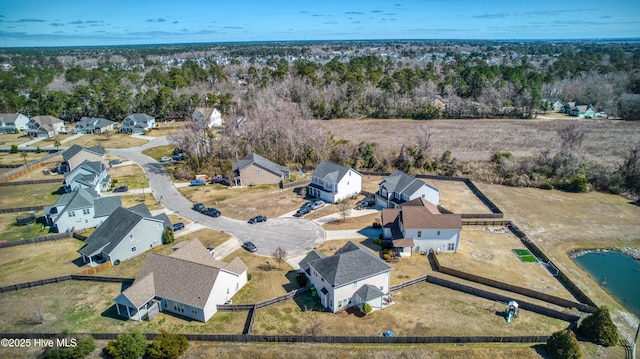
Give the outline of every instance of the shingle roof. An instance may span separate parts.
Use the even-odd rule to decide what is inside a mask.
[[[327,256],[321,253],[314,250],[313,250],[306,255],[299,263],[299,265],[300,269],[308,273],[309,265],[310,262],[327,257]]]
[[[101,156],[105,154],[105,149],[101,146],[85,147],[75,144],[74,145],[70,147],[62,153],[63,159],[65,161],[67,161],[74,157],[77,154],[83,150],[87,150],[88,151],[93,152]]]
[[[152,217],[153,218],[159,220],[163,222],[163,228],[169,227],[171,226],[171,222],[169,218],[166,213],[163,212],[158,214],[157,215]]]
[[[86,239],[86,246],[78,251],[85,256],[92,256],[103,251],[108,253],[118,245],[131,230],[133,230],[138,223],[145,218],[125,208],[119,207]]]
[[[15,113],[10,113],[12,114],[7,113],[3,113],[1,114],[0,115],[0,122],[15,122],[15,121],[18,117],[21,114]]]
[[[236,162],[233,162],[232,167],[233,171],[240,171],[251,164],[255,164],[272,172],[278,174],[276,175],[281,175],[290,171],[288,167],[282,166],[275,163],[255,153],[252,153],[245,158]]]
[[[127,116],[125,119],[129,118],[130,119],[134,121],[134,124],[142,123],[146,123],[150,122],[154,120],[154,117],[151,116],[146,114],[139,113],[135,113]]]
[[[378,288],[370,284],[365,284],[354,293],[354,295],[356,295],[360,298],[367,302],[371,300],[383,297],[386,294],[383,292]]]
[[[438,189],[414,177],[399,170],[396,170],[380,182],[380,185],[384,186],[387,190],[390,193],[394,192],[408,195],[408,197],[424,186],[427,186],[437,191]]]
[[[120,196],[115,196],[111,197],[103,197],[97,198],[94,202],[94,210],[95,212],[94,217],[98,217],[107,216],[114,212],[116,208],[122,207],[122,202]]]
[[[400,205],[401,208],[412,206],[417,207],[423,207],[427,209],[430,213],[434,214],[438,214],[442,213],[437,209],[439,208],[430,202],[420,197],[414,199],[410,201],[408,201]]]
[[[316,168],[312,173],[312,177],[322,178],[329,177],[333,183],[337,183],[352,169],[329,161],[322,161]],[[359,174],[357,171],[353,170],[355,172]]]
[[[337,251],[334,255],[316,260],[309,263],[330,285],[337,287],[390,270],[391,267],[368,250],[350,241]]]
[[[400,214],[403,228],[408,229],[462,229],[461,215],[457,214],[432,214],[426,207],[407,206],[409,207],[403,207]]]
[[[139,308],[150,300],[155,296],[155,292],[154,277],[153,272],[151,272],[146,274],[146,275],[135,280],[135,284],[123,291],[121,295],[128,299],[136,308]]]
[[[60,119],[52,116],[44,115],[46,116],[39,116],[33,117],[33,120],[42,126],[43,125],[48,125],[50,126],[55,123],[60,123],[64,122]]]
[[[414,247],[415,245],[414,239],[410,238],[403,238],[401,239],[393,240],[392,243],[394,248],[403,247]]]
[[[140,216],[147,217],[151,217],[151,213],[147,207],[144,203],[141,203],[134,206],[128,208],[128,210]]]
[[[92,125],[97,128],[101,128],[106,126],[110,126],[116,123],[113,121],[102,118],[89,117],[85,117],[76,123],[76,126],[80,125],[81,126],[88,125],[88,124]]]

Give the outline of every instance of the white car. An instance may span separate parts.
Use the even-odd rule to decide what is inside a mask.
[[[325,205],[325,202],[321,200],[317,200],[319,201],[314,202],[311,208],[313,210],[321,208]]]
[[[160,162],[169,162],[173,160],[169,157],[162,157],[160,160]]]

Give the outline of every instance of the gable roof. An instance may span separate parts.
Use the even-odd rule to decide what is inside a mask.
[[[250,165],[255,164],[272,172],[280,176],[283,173],[287,173],[290,171],[288,167],[282,166],[275,163],[255,153],[251,153],[245,158],[236,162],[233,162],[232,167],[233,171],[240,171]]]
[[[27,117],[25,115],[18,113],[1,113],[0,116],[0,123],[9,122],[15,122],[20,116],[25,117]]]
[[[336,183],[340,182],[345,175],[350,171],[348,170],[353,170],[357,174],[361,176],[360,173],[348,167],[344,166],[328,161],[322,161],[316,168],[312,173],[312,177],[322,178],[329,177],[332,182]]]
[[[310,274],[309,269],[309,263],[316,260],[324,258],[328,257],[327,256],[321,253],[314,250],[313,250],[306,255],[299,263],[299,265],[300,269]]]
[[[93,127],[100,128],[113,125],[116,123],[113,121],[102,118],[88,117],[84,117],[74,125],[77,127],[82,127],[88,125],[92,125]]]
[[[183,245],[169,256],[152,253],[147,257],[133,285],[124,291],[122,295],[138,308],[155,296],[164,298],[198,308],[204,308],[209,298],[216,280],[223,267],[238,267],[241,263],[246,271],[246,266],[238,257],[228,264],[214,260],[206,248],[195,238]]]
[[[461,215],[457,214],[432,214],[426,207],[412,206],[409,206],[401,208],[400,217],[404,229],[462,229]]]
[[[57,123],[62,123],[64,122],[60,119],[52,116],[44,115],[46,116],[38,116],[31,118],[41,126],[47,125],[51,125],[50,126]]]
[[[92,256],[103,251],[108,253],[118,245],[125,237],[129,233],[145,218],[127,209],[120,207],[115,210],[86,240],[86,246],[78,251],[85,256]]]
[[[204,120],[208,120],[212,114],[216,109],[217,108],[201,107],[200,108],[196,108],[194,111],[194,115],[199,112],[200,113],[201,113],[203,117],[202,119]]]
[[[396,170],[380,182],[379,185],[384,187],[390,193],[394,192],[404,194],[410,196],[418,190],[424,186],[430,187],[432,189],[436,191],[440,191],[438,189],[414,177],[399,170]]]
[[[97,198],[94,202],[94,217],[100,217],[107,216],[114,212],[118,208],[122,207],[122,202],[120,196],[115,196],[111,197],[101,197]]]
[[[441,213],[437,206],[433,204],[425,199],[421,197],[419,197],[412,200],[406,202],[400,205],[400,208],[409,207],[411,206],[416,207],[423,207],[427,209],[430,213],[435,214],[439,214]]]
[[[62,153],[63,159],[64,161],[68,161],[80,152],[84,150],[87,151],[92,152],[100,156],[104,156],[105,152],[104,148],[101,146],[85,147],[75,144],[74,145],[70,147]]]
[[[127,116],[123,121],[128,119],[132,120],[134,124],[151,122],[155,120],[155,118],[149,115],[141,113],[135,113]]]
[[[390,266],[368,250],[350,241],[333,255],[312,261],[308,264],[315,269],[328,283],[334,287],[341,286],[391,270]]]

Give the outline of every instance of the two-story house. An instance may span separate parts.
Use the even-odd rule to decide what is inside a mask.
[[[401,257],[408,257],[413,252],[428,252],[432,250],[439,252],[448,252],[453,253],[457,252],[460,246],[460,235],[462,227],[461,214],[441,214],[436,206],[421,197],[401,204],[398,208],[386,208],[382,210],[382,219],[383,235],[385,239],[392,239],[394,247]]]
[[[361,307],[368,302],[374,310],[380,309],[388,303],[387,297],[390,286],[390,266],[369,250],[353,242],[349,241],[330,257],[315,251],[310,252],[300,263],[301,268],[317,292],[323,306],[334,313],[355,306]]]
[[[594,118],[596,112],[593,106],[591,105],[576,105],[571,109],[569,113],[571,116],[575,116],[581,118]]]
[[[106,152],[102,146],[86,147],[75,144],[62,153],[63,161],[58,166],[59,173],[65,173],[71,171],[80,165],[83,161],[102,162],[106,167],[107,163]]]
[[[77,191],[66,193],[60,196],[54,205],[44,207],[44,214],[47,225],[60,232],[67,232],[76,230],[96,227],[103,223],[116,209],[122,206],[121,199],[119,196],[109,197],[101,197],[92,189],[79,188]]]
[[[194,239],[190,241],[180,242],[181,246],[174,247],[174,252],[169,255],[164,255],[152,253],[146,258],[142,267],[133,284],[114,299],[118,315],[140,321],[146,319],[150,320],[159,312],[168,312],[202,322],[208,321],[217,311],[217,306],[226,303],[248,282],[247,267],[241,259],[237,257],[227,263],[215,260],[209,252],[198,240]]]
[[[30,119],[27,125],[28,129],[28,136],[40,138],[50,138],[62,133],[67,133],[66,127],[64,123],[61,119],[51,116],[37,116]]]
[[[86,188],[91,189],[98,193],[109,190],[111,183],[111,177],[107,173],[107,167],[101,161],[89,161],[85,160],[70,172],[65,173],[63,183],[65,192],[71,192],[81,188]]]
[[[109,217],[85,240],[86,245],[79,250],[85,263],[89,262],[91,265],[111,260],[114,265],[143,253],[147,250],[163,243],[163,235],[165,228],[171,225],[169,218],[163,212],[153,217],[145,205],[143,203],[127,209],[120,207],[113,211]]]
[[[362,175],[357,171],[349,167],[347,167],[328,161],[322,161],[311,174],[312,180],[308,187],[308,195],[317,197],[329,203],[335,203],[355,195],[361,192],[362,180]]]
[[[21,131],[28,129],[29,118],[23,114],[17,113],[15,114],[0,114],[0,133],[14,133],[16,130]]]
[[[124,133],[141,134],[155,127],[156,122],[155,118],[151,116],[146,114],[137,113],[128,115],[122,122],[122,126],[120,127],[119,132]]]
[[[222,126],[223,122],[222,116],[220,111],[216,108],[203,108],[197,108],[192,115],[192,119],[196,125],[200,130],[213,128]]]
[[[396,208],[403,203],[418,198],[423,198],[437,206],[439,203],[439,190],[436,188],[416,178],[401,171],[397,170],[391,174],[380,182],[378,191],[375,194],[376,204],[384,208]]]
[[[234,175],[233,181],[236,186],[242,186],[264,184],[276,184],[290,177],[290,169],[287,167],[279,165],[255,153],[252,153],[242,160],[232,163],[233,177]]]
[[[84,117],[74,125],[74,134],[96,134],[105,133],[112,130],[116,129],[116,122],[102,118]]]

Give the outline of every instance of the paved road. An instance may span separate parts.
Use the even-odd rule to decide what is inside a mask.
[[[258,254],[270,256],[277,247],[281,247],[287,251],[288,256],[295,256],[303,254],[322,243],[325,238],[325,231],[320,225],[304,219],[284,218],[269,219],[266,223],[252,224],[225,217],[212,218],[192,210],[192,203],[180,194],[172,182],[167,171],[161,163],[141,153],[145,149],[169,144],[165,137],[159,137],[140,147],[125,149],[106,149],[109,153],[126,158],[139,164],[146,174],[153,194],[165,207],[179,215],[195,223],[211,228],[232,234],[239,242],[251,241],[257,245]]]

